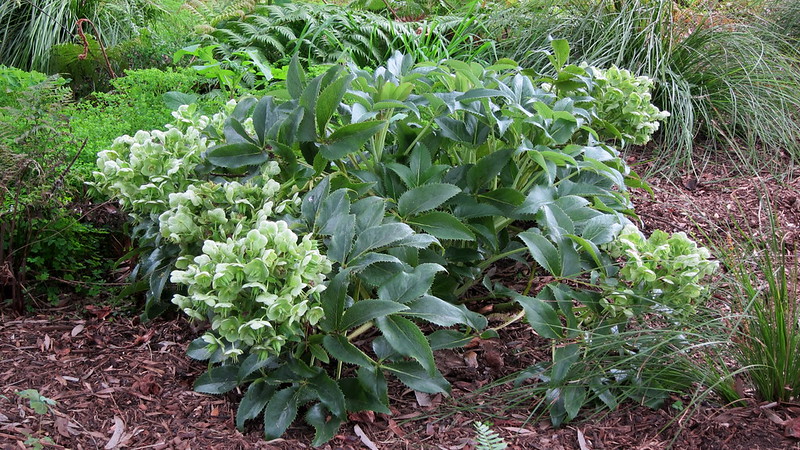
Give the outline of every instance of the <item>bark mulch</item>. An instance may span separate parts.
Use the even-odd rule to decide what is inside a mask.
[[[313,430],[300,424],[291,427],[284,439],[264,443],[258,423],[250,423],[242,434],[233,425],[240,393],[212,396],[192,392],[192,384],[207,366],[184,355],[187,344],[199,334],[183,318],[142,323],[108,307],[81,300],[63,308],[39,309],[38,315],[16,316],[0,310],[0,449],[33,448],[105,449],[309,449]],[[526,325],[515,324],[501,330],[499,338],[439,354],[440,369],[453,386],[452,397],[418,395],[393,382],[390,388],[393,415],[354,413],[324,449],[474,449],[475,444],[472,423],[476,420],[489,421],[514,449],[526,449],[800,449],[800,416],[800,404],[751,404],[734,408],[707,403],[683,411],[670,405],[654,410],[630,404],[612,412],[604,411],[554,430],[547,418],[529,414],[539,399],[516,398],[520,408],[504,412],[512,385],[491,383],[548,357],[550,344],[534,335]],[[735,232],[737,225],[759,239],[769,232],[769,202],[791,251],[800,239],[800,171],[779,180],[768,174],[742,178],[723,165],[706,165],[698,175],[648,179],[655,196],[637,190],[634,203],[646,230],[686,231],[700,240],[741,239]],[[46,414],[36,414],[29,401],[16,394],[29,388],[56,402]],[[635,153],[628,158],[642,173],[648,168],[643,155]],[[519,272],[519,267],[497,267],[501,274]]]

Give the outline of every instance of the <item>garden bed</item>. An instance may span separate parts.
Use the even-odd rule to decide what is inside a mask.
[[[197,333],[184,318],[142,324],[111,309],[79,300],[64,308],[39,311],[37,316],[19,317],[1,316],[0,328],[0,442],[8,449],[29,439],[49,437],[52,443],[39,440],[47,448],[308,448],[314,429],[296,424],[281,439],[265,444],[261,428],[252,422],[241,434],[234,425],[239,395],[211,396],[193,392],[192,384],[208,367],[185,356],[186,345]],[[397,383],[389,383],[393,415],[353,413],[334,439],[322,448],[422,448],[467,449],[475,447],[473,421],[493,422],[492,428],[514,448],[553,449],[613,448],[752,449],[800,448],[800,404],[773,405],[750,400],[747,405],[733,408],[717,405],[711,398],[683,410],[688,399],[674,398],[659,410],[628,404],[613,412],[603,411],[554,430],[546,417],[532,416],[527,409],[504,410],[503,400],[513,385],[493,383],[549,356],[549,341],[538,338],[526,324],[515,324],[500,330],[500,338],[477,342],[467,348],[438,352],[439,371],[454,385],[452,399],[436,395],[418,395]],[[788,248],[795,248],[800,228],[800,177],[791,173],[782,184],[765,173],[758,177],[734,176],[730,167],[706,164],[700,177],[649,178],[654,196],[638,191],[634,202],[647,230],[687,231],[700,240],[729,238],[727,232],[736,228],[769,231],[769,215],[762,190],[767,189],[778,223],[785,232]],[[56,402],[48,414],[39,415],[16,393],[30,388]],[[627,159],[640,172],[647,170],[646,156],[637,153]]]

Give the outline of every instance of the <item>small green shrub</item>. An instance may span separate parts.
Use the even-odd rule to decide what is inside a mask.
[[[613,258],[622,258],[621,267],[616,278],[602,279],[601,284],[604,290],[601,304],[606,312],[612,315],[624,314],[627,318],[642,314],[640,308],[651,309],[662,309],[665,315],[676,319],[687,318],[694,314],[697,304],[707,292],[706,286],[702,283],[705,278],[715,272],[720,263],[710,260],[711,255],[707,248],[700,247],[683,233],[676,233],[671,236],[661,230],[655,230],[648,239],[633,225],[627,225],[614,242],[608,244],[608,252]]]
[[[57,291],[54,287],[52,278],[59,278],[67,282],[96,282],[109,264],[100,257],[103,253],[100,237],[103,233],[92,226],[82,223],[78,214],[70,208],[70,203],[81,197],[72,187],[79,182],[71,171],[78,153],[83,147],[69,132],[69,120],[62,113],[70,90],[63,87],[64,80],[52,76],[44,81],[17,93],[15,107],[6,109],[0,116],[0,125],[7,129],[15,130],[15,139],[0,139],[0,262],[7,269],[2,279],[4,300],[8,298],[19,311],[25,308],[25,295],[48,294],[54,299]]]
[[[132,70],[123,77],[111,80],[115,90],[108,93],[96,93],[93,99],[88,98],[65,109],[63,113],[71,117],[72,131],[77,138],[86,140],[86,146],[73,167],[74,173],[86,180],[90,179],[98,152],[109,147],[116,137],[126,134],[134,134],[137,130],[161,128],[172,119],[171,112],[164,99],[164,94],[173,90],[192,92],[198,90],[203,81],[192,69],[170,69],[163,71],[156,69]]]
[[[0,91],[5,94],[0,99],[0,107],[7,107],[15,104],[15,96],[20,94],[20,92],[43,82],[47,79],[47,75],[36,71],[29,72],[11,67],[0,65]]]

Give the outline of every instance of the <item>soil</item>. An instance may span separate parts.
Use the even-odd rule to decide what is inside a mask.
[[[60,308],[40,309],[36,315],[16,316],[0,310],[0,448],[139,449],[309,449],[313,430],[298,423],[281,439],[267,443],[255,422],[239,433],[233,424],[240,394],[213,397],[192,391],[193,382],[207,367],[185,356],[186,345],[198,334],[183,318],[142,323],[108,306],[96,306],[88,301],[78,301]],[[523,323],[501,329],[499,338],[482,341],[468,348],[437,354],[441,370],[453,385],[452,397],[420,395],[394,384],[390,388],[393,415],[354,413],[324,449],[473,449],[476,445],[472,423],[476,420],[493,422],[492,428],[514,449],[800,449],[800,404],[764,404],[753,400],[743,407],[724,407],[708,402],[681,411],[677,397],[659,410],[628,403],[617,410],[584,416],[561,428],[553,428],[547,419],[529,412],[541,399],[518,397],[519,408],[506,410],[512,385],[492,383],[549,357],[549,343],[535,336]],[[699,175],[648,178],[653,194],[638,189],[633,195],[644,230],[684,231],[702,241],[719,243],[742,238],[736,227],[758,240],[770,236],[770,210],[781,228],[788,249],[795,250],[800,237],[800,172],[790,171],[780,180],[770,174],[742,177],[723,165],[706,165]],[[56,402],[46,414],[37,414],[29,401],[16,394],[29,388]],[[649,169],[644,154],[629,155],[628,160],[641,174]]]

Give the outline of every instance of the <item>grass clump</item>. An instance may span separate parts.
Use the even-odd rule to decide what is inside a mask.
[[[789,250],[780,237],[780,232],[772,222],[773,233],[766,238],[766,242],[760,243],[750,238],[745,238],[741,248],[735,249],[725,256],[732,279],[732,294],[735,300],[733,306],[741,315],[739,326],[733,338],[733,349],[736,360],[746,371],[758,398],[767,401],[788,401],[796,399],[800,390],[800,312],[798,291],[800,276],[798,254]],[[749,255],[748,259],[740,256]]]

